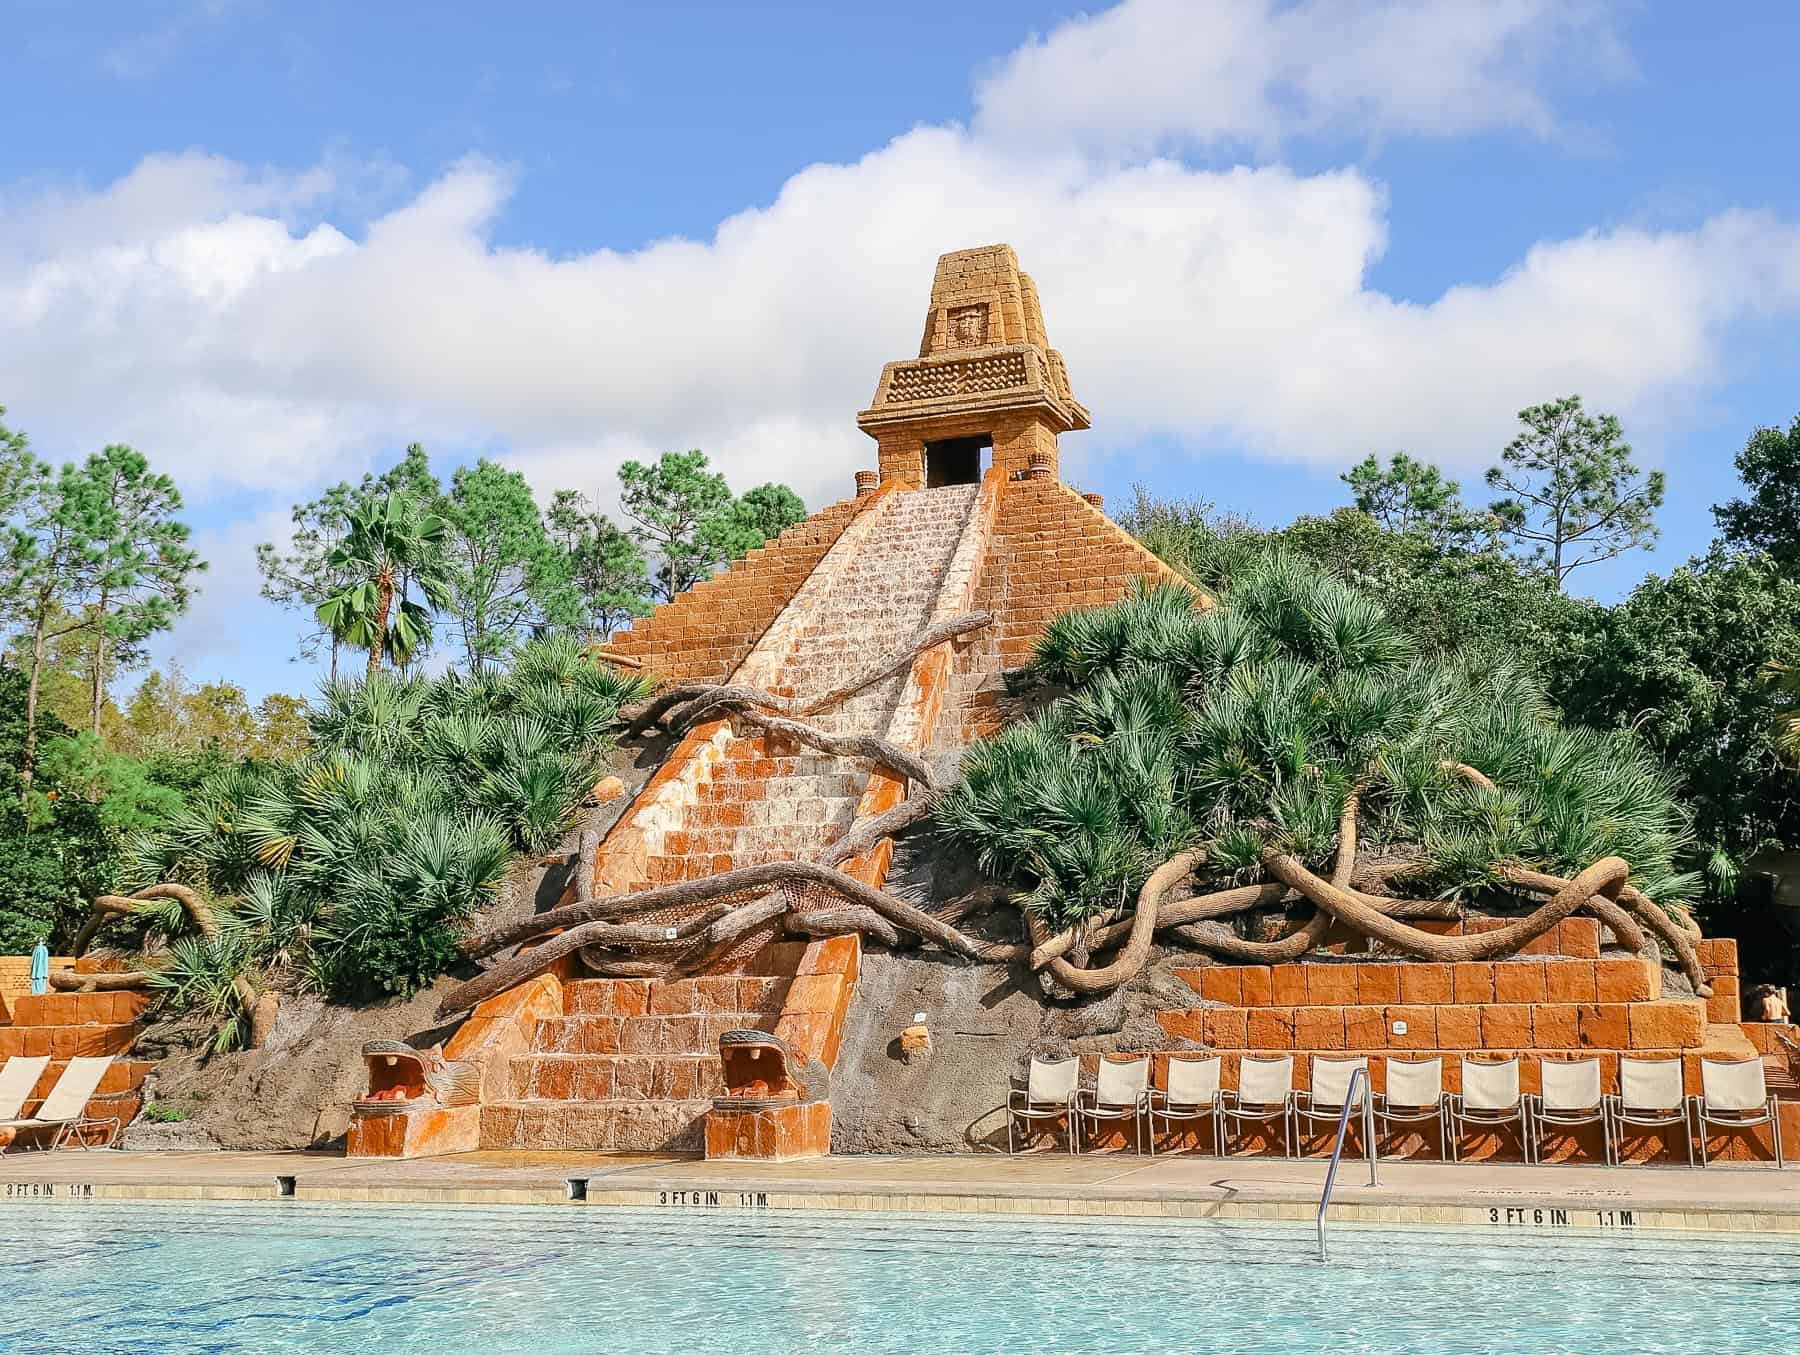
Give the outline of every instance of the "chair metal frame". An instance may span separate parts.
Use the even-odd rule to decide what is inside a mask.
[[[1386,1062],[1386,1069],[1390,1082],[1395,1065],[1410,1068],[1423,1068],[1435,1064],[1438,1069],[1436,1100],[1431,1103],[1414,1105],[1404,1102],[1395,1103],[1386,1091],[1375,1096],[1375,1116],[1383,1136],[1391,1134],[1391,1123],[1396,1121],[1403,1124],[1427,1124],[1435,1121],[1440,1133],[1440,1153],[1447,1152],[1450,1141],[1448,1114],[1448,1099],[1443,1089],[1442,1056],[1418,1060],[1389,1056]]]
[[[1369,1061],[1366,1055],[1340,1057],[1314,1054],[1310,1061],[1310,1080],[1313,1088],[1295,1093],[1294,1113],[1297,1129],[1301,1121],[1322,1122],[1334,1126],[1340,1123],[1345,1102],[1325,1103],[1316,1100],[1319,1066],[1323,1063],[1347,1068],[1345,1101],[1350,1101],[1353,1095],[1367,1100],[1373,1096]],[[1359,1093],[1351,1090],[1359,1085],[1354,1072],[1359,1066],[1363,1071]],[[1375,1146],[1372,1142],[1364,1146],[1371,1159],[1375,1154]]]
[[[1627,1126],[1637,1129],[1660,1129],[1679,1124],[1682,1128],[1690,1167],[1696,1166],[1691,1117],[1691,1105],[1682,1092],[1682,1062],[1680,1058],[1662,1059],[1639,1059],[1629,1055],[1620,1055],[1620,1092],[1606,1096],[1610,1120],[1609,1135],[1612,1142],[1612,1155],[1615,1162],[1623,1159],[1623,1129]],[[1677,1099],[1673,1107],[1627,1106],[1624,1101],[1625,1069],[1628,1062],[1648,1067],[1673,1068]]]
[[[1009,1088],[1007,1108],[1008,1112],[1008,1141],[1009,1155],[1018,1155],[1015,1129],[1021,1119],[1033,1124],[1061,1119],[1066,1121],[1069,1152],[1073,1155],[1079,1152],[1080,1129],[1078,1107],[1080,1092],[1078,1055],[1063,1059],[1047,1060],[1032,1058],[1027,1065],[1025,1086]],[[1031,1071],[1033,1066],[1060,1069],[1071,1062],[1075,1065],[1075,1076],[1065,1100],[1060,1102],[1040,1100],[1031,1096]]]
[[[1520,1076],[1521,1060],[1516,1057],[1489,1063],[1478,1062],[1465,1058],[1460,1061],[1465,1092],[1449,1096],[1452,1161],[1461,1162],[1461,1140],[1468,1124],[1490,1129],[1504,1127],[1517,1123],[1523,1153],[1529,1153],[1529,1107],[1521,1086]],[[1514,1100],[1511,1105],[1502,1107],[1470,1107],[1467,1103],[1468,1072],[1471,1067],[1493,1069],[1511,1068],[1515,1086]]]
[[[1168,1090],[1152,1087],[1147,1094],[1146,1107],[1147,1138],[1150,1156],[1155,1157],[1158,1118],[1163,1121],[1165,1132],[1170,1132],[1175,1121],[1211,1120],[1214,1136],[1214,1157],[1223,1154],[1223,1127],[1221,1115],[1223,1059],[1216,1055],[1194,1057],[1171,1053],[1167,1060],[1171,1081],[1173,1067],[1178,1064],[1193,1066],[1213,1065],[1213,1093],[1209,1100],[1201,1102],[1175,1101]]]
[[[1138,1069],[1138,1087],[1130,1102],[1100,1101],[1100,1077],[1093,1088],[1078,1088],[1075,1098],[1076,1114],[1086,1132],[1091,1122],[1093,1132],[1088,1135],[1090,1148],[1102,1122],[1131,1120],[1133,1124],[1133,1147],[1140,1156],[1144,1154],[1144,1140],[1152,1059],[1149,1055],[1120,1059],[1102,1055],[1099,1061],[1101,1078],[1106,1067]]]
[[[1281,1121],[1285,1158],[1292,1159],[1295,1155],[1296,1134],[1294,1117],[1293,1060],[1292,1055],[1264,1057],[1245,1055],[1239,1059],[1239,1091],[1221,1091],[1220,1099],[1221,1132],[1223,1128],[1223,1117],[1266,1125]],[[1242,1099],[1243,1068],[1251,1063],[1273,1067],[1285,1064],[1287,1072],[1287,1089],[1279,1102],[1246,1101]],[[1220,1157],[1226,1154],[1222,1132]]]
[[[1777,1168],[1785,1165],[1779,1118],[1779,1104],[1777,1096],[1768,1090],[1761,1060],[1717,1060],[1701,1057],[1703,1092],[1691,1098],[1691,1102],[1702,1167],[1710,1165],[1707,1144],[1707,1129],[1710,1124],[1729,1129],[1751,1128],[1765,1123],[1770,1124]],[[1706,1070],[1710,1067],[1740,1067],[1755,1067],[1764,1093],[1761,1111],[1738,1109],[1710,1110],[1705,1085]]]
[[[1592,1071],[1595,1099],[1591,1106],[1550,1107],[1546,1093],[1527,1094],[1528,1129],[1527,1162],[1534,1165],[1541,1163],[1543,1131],[1546,1125],[1563,1131],[1597,1123],[1602,1129],[1603,1159],[1606,1165],[1617,1165],[1608,1123],[1607,1097],[1603,1089],[1600,1060],[1596,1057],[1571,1060],[1539,1059],[1540,1078],[1552,1067],[1580,1068]]]

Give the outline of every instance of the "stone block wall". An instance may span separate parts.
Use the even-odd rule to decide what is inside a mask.
[[[849,523],[877,500],[875,495],[834,503],[653,612],[610,640],[609,652],[643,660],[657,678],[672,683],[699,681],[722,682],[737,668]]]
[[[142,1106],[142,1085],[153,1063],[128,1058],[142,1029],[142,1018],[151,998],[139,992],[48,993],[34,996],[27,993],[11,1000],[7,1021],[0,1024],[0,1060],[16,1056],[52,1059],[23,1107],[24,1116],[35,1114],[72,1057],[115,1056],[85,1111],[94,1119],[116,1119],[122,1129],[135,1118]]]

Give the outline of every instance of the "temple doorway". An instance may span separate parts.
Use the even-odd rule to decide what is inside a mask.
[[[933,488],[951,485],[978,483],[991,459],[993,439],[991,433],[925,443],[926,488]]]

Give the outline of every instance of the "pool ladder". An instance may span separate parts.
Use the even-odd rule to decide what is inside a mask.
[[[1374,1134],[1373,1096],[1366,1067],[1353,1068],[1340,1115],[1336,1141],[1330,1161],[1316,1217],[1319,1261],[1327,1261],[1326,1219],[1337,1172],[1345,1144],[1348,1123],[1352,1108],[1356,1103],[1359,1084],[1362,1090],[1363,1133],[1369,1168],[1369,1186],[1378,1186],[1376,1141]]]

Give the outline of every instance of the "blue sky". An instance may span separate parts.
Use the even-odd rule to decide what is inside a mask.
[[[1119,501],[1135,480],[1275,521],[1343,501],[1337,473],[1364,453],[1402,448],[1450,466],[1473,494],[1522,405],[1573,391],[1622,416],[1642,461],[1671,475],[1662,546],[1576,580],[1604,598],[1704,547],[1746,433],[1800,413],[1800,117],[1790,71],[1800,13],[1787,3],[1612,5],[1576,0],[1133,1],[1108,11],[1037,5],[283,5],[246,3],[50,4],[11,6],[11,85],[0,148],[0,405],[50,458],[129,440],[182,481],[213,573],[194,611],[167,644],[197,677],[231,676],[255,693],[311,688],[311,669],[288,662],[296,623],[255,598],[252,546],[278,533],[288,504],[426,441],[441,470],[486,454],[523,468],[542,492],[568,484],[605,497],[622,458],[699,444],[740,486],[782,477],[821,507],[873,456],[852,422],[883,362],[913,350],[935,253],[1001,238],[1017,244],[1095,428],[1064,443],[1069,475]]]

